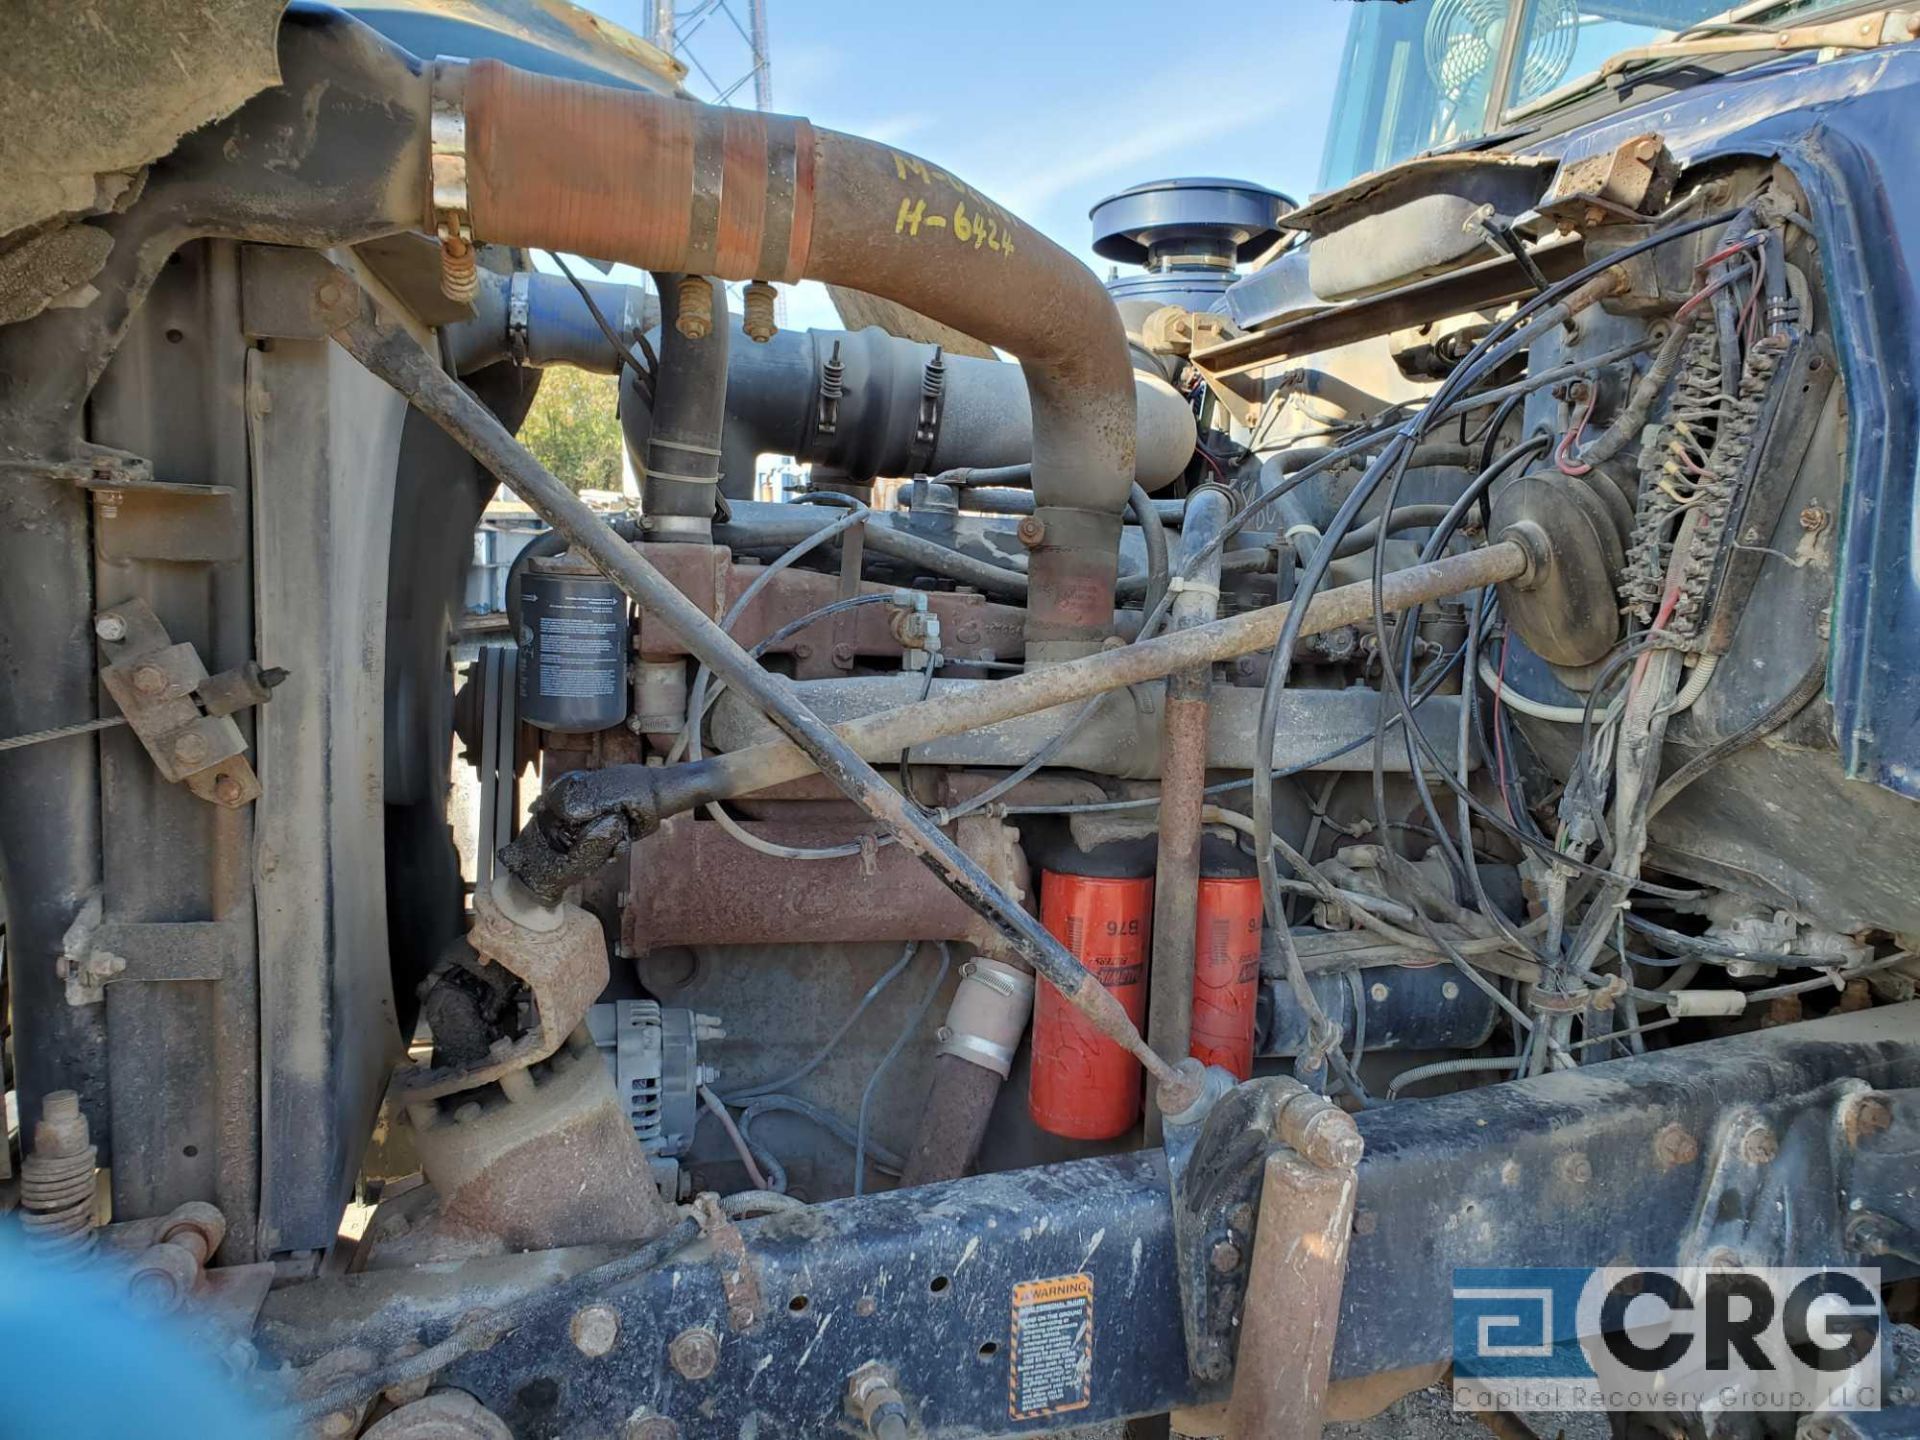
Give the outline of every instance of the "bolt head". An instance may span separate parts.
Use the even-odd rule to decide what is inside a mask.
[[[225,804],[233,804],[241,798],[243,789],[238,779],[230,774],[222,774],[215,780],[214,791],[216,799]]]
[[[1844,1128],[1851,1142],[1856,1145],[1866,1138],[1889,1129],[1893,1120],[1891,1109],[1883,1098],[1877,1095],[1866,1095],[1857,1100],[1850,1109]]]
[[[1740,1150],[1742,1156],[1748,1163],[1758,1166],[1771,1163],[1778,1156],[1778,1139],[1765,1124],[1754,1124],[1742,1138]]]
[[[208,744],[204,736],[198,733],[190,733],[179,737],[172,748],[176,759],[184,763],[196,763],[205,759],[208,752]]]
[[[105,612],[95,617],[94,626],[96,635],[103,641],[116,642],[124,639],[127,633],[127,626],[124,617],[112,612]]]
[[[702,1380],[712,1375],[718,1364],[720,1345],[719,1337],[711,1330],[703,1326],[695,1326],[682,1331],[671,1340],[668,1350],[668,1358],[672,1368],[684,1378],[690,1380]]]
[[[1655,1136],[1654,1145],[1656,1157],[1663,1166],[1673,1167],[1692,1163],[1698,1156],[1698,1143],[1687,1129],[1676,1122],[1663,1127]]]
[[[753,1325],[755,1317],[752,1307],[744,1303],[730,1306],[728,1314],[730,1327],[736,1331],[744,1331]]]
[[[1827,515],[1824,509],[1817,504],[1804,507],[1799,516],[1799,523],[1804,530],[1814,533],[1821,531],[1827,523]]]
[[[657,1415],[637,1414],[629,1418],[624,1428],[624,1440],[679,1440],[680,1433],[677,1424],[667,1417]]]
[[[1229,1274],[1237,1270],[1242,1262],[1242,1255],[1239,1247],[1229,1240],[1221,1240],[1212,1247],[1209,1257],[1209,1261],[1213,1269],[1220,1274]]]
[[[1046,535],[1046,526],[1044,521],[1035,515],[1029,515],[1022,518],[1017,527],[1017,537],[1022,545],[1028,548],[1036,548],[1044,542]]]
[[[156,665],[142,665],[135,670],[133,677],[134,688],[140,693],[146,695],[158,695],[167,688],[167,679],[164,671]]]
[[[600,1358],[611,1352],[617,1339],[619,1330],[619,1315],[613,1308],[604,1304],[590,1304],[576,1311],[570,1320],[569,1333],[574,1346],[587,1358]]]
[[[1593,1173],[1591,1163],[1587,1156],[1580,1152],[1571,1152],[1561,1157],[1557,1165],[1558,1172],[1564,1181],[1574,1184],[1584,1184],[1590,1181]]]

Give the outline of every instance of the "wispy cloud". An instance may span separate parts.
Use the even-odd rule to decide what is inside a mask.
[[[1297,102],[1295,95],[1274,95],[1259,103],[1237,106],[1225,117],[1190,115],[1145,127],[1134,122],[1124,127],[1124,138],[1085,152],[1065,154],[1059,164],[1027,175],[1001,199],[1021,213],[1034,211],[1075,188],[1110,175],[1130,184],[1150,177],[1146,162],[1244,130],[1267,121]],[[1144,108],[1135,114],[1152,114],[1151,108]]]
[[[882,144],[900,145],[917,135],[927,132],[933,125],[937,117],[933,112],[916,111],[899,113],[862,123],[858,132],[864,137]]]

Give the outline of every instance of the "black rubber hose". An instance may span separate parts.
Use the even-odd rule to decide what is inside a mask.
[[[1453,507],[1442,504],[1415,504],[1396,507],[1386,518],[1385,531],[1390,534],[1412,529],[1428,528],[1441,524],[1449,515]],[[1369,551],[1381,537],[1383,527],[1380,518],[1376,518],[1348,532],[1334,548],[1334,559],[1350,558]]]
[[[733,320],[727,308],[725,288],[710,279],[713,315],[707,332],[690,338],[677,324],[682,276],[657,272],[653,277],[661,298],[663,322],[651,426],[643,458],[642,509],[651,521],[667,518],[704,522],[712,519],[720,492],[722,432],[727,408],[729,343]]]
[[[1146,587],[1144,594],[1146,606],[1151,610],[1167,592],[1170,579],[1170,555],[1168,543],[1154,503],[1137,481],[1130,489],[1129,504],[1135,520],[1141,530],[1147,558]],[[1116,598],[1119,593],[1116,581]]]

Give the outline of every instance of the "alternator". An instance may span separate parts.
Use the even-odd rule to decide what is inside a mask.
[[[617,1090],[636,1135],[666,1189],[665,1174],[678,1169],[674,1162],[691,1148],[700,1105],[698,1088],[716,1082],[719,1072],[698,1062],[699,1042],[725,1039],[719,1018],[682,1008],[663,1008],[653,1000],[624,1000],[590,1007],[587,1023],[598,1048],[610,1053]]]

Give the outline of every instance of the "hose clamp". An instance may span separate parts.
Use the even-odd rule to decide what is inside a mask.
[[[509,353],[515,364],[524,365],[527,361],[530,343],[531,273],[526,271],[514,271],[509,278],[506,329],[506,340]]]
[[[431,67],[430,145],[431,219],[441,246],[443,294],[460,304],[471,304],[478,295],[478,278],[468,189],[466,124],[464,106],[468,64],[460,57],[439,57]]]

